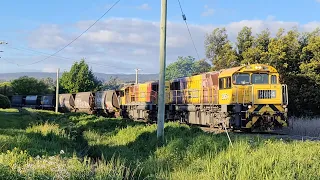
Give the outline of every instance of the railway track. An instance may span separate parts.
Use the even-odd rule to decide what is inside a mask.
[[[267,138],[274,138],[291,140],[308,141],[306,140],[313,141],[320,141],[320,137],[313,136],[309,136],[297,134],[293,134],[288,130],[269,132],[249,132],[251,133],[237,131],[227,130],[228,133],[230,134],[248,136],[259,136]],[[223,133],[227,132],[225,130],[221,129],[216,129],[205,127],[200,127],[204,132],[212,133],[216,134]]]

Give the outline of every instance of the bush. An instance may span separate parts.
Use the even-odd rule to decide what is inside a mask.
[[[8,97],[1,94],[0,95],[0,108],[6,109],[4,108],[10,108],[11,106],[10,99],[9,101]]]

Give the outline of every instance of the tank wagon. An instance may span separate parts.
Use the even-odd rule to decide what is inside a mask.
[[[68,112],[82,112],[92,114],[97,114],[109,117],[120,117],[120,108],[119,95],[120,91],[110,90],[108,91],[86,92],[59,94],[58,106],[59,112],[67,113]],[[30,95],[26,96],[22,95],[14,95],[9,98],[11,102],[12,107],[25,107],[37,109],[55,110],[55,100],[56,98],[54,94],[48,95]]]
[[[108,91],[88,92],[82,92],[71,94],[59,94],[59,111],[62,112],[81,112],[91,114],[97,114],[110,117],[114,117],[119,116],[119,110],[120,106],[118,96],[116,91],[112,90]]]
[[[41,96],[35,95],[29,95],[25,97],[25,106],[31,108],[39,109],[41,106]]]
[[[14,107],[23,107],[25,105],[25,101],[24,96],[20,95],[14,95],[10,98],[11,100],[11,106]]]
[[[95,111],[100,115],[112,117],[119,117],[120,115],[119,113],[120,105],[117,93],[113,90],[109,90],[107,91],[101,91],[95,92],[95,97],[94,95],[95,103]]]
[[[94,100],[94,94],[93,96],[92,92],[80,92],[75,94],[75,98],[74,102],[75,106],[75,112],[83,112],[91,114],[93,114],[95,109],[93,108],[95,107]]]
[[[55,95],[45,95],[41,97],[41,101],[40,106],[41,109],[51,110],[55,109]]]
[[[55,107],[54,100],[55,96],[53,95],[44,95],[46,96],[38,95],[14,95],[10,97],[9,97],[11,104],[12,107],[25,107],[37,109],[49,109],[49,110]]]
[[[74,111],[75,107],[75,102],[73,94],[59,94],[59,111],[62,112],[70,112]]]

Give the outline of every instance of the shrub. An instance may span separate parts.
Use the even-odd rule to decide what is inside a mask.
[[[10,99],[9,101],[8,97],[1,94],[0,95],[0,108],[7,109],[5,108],[10,108],[11,106]]]

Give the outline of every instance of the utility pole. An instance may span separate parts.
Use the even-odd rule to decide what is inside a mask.
[[[136,77],[135,84],[138,84],[138,71],[141,69],[135,69],[136,73]]]
[[[55,112],[58,113],[59,101],[59,67],[57,70],[56,85],[56,101]]]
[[[167,10],[167,0],[161,0],[161,12],[160,33],[160,61],[159,82],[159,87],[158,102],[158,106],[157,127],[157,136],[158,140],[162,145],[164,142],[164,127],[165,107],[165,77],[166,57],[166,40]]]

